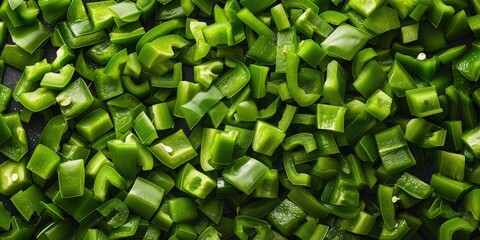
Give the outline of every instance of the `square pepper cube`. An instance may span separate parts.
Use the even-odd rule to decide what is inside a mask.
[[[26,221],[29,221],[32,216],[34,212],[34,209],[28,198],[25,194],[23,190],[20,190],[9,199],[18,211],[23,217]]]
[[[160,205],[164,194],[164,190],[160,187],[141,177],[137,177],[133,185],[124,201],[131,211],[139,215],[145,219],[150,219],[155,213]]]
[[[385,154],[381,154],[380,157],[383,166],[388,174],[393,174],[401,172],[410,167],[416,164],[416,162],[409,148],[407,147],[403,147],[399,149]]]
[[[397,126],[390,128],[379,133],[375,135],[375,140],[376,140],[380,158],[383,166],[388,174],[394,174],[402,171],[416,164],[416,162],[408,146],[403,133],[401,127],[397,125]]]
[[[8,160],[0,164],[0,180],[0,194],[7,196],[10,196],[14,194],[18,191],[27,187],[31,184],[30,181],[30,175],[26,167],[26,161],[24,160],[18,161]]]
[[[463,133],[461,138],[462,138],[463,143],[465,143],[465,144],[469,150],[470,150],[474,153],[475,157],[480,158],[480,127],[476,127]]]
[[[84,160],[72,160],[74,161],[69,161],[61,163],[58,167],[58,180],[60,192],[62,198],[70,198],[75,197],[82,196],[84,192],[85,179],[85,175]]]
[[[364,135],[358,142],[354,147],[355,154],[359,157],[360,160],[367,162],[375,162],[378,156],[378,151],[377,146],[374,139],[369,135]]]
[[[134,121],[134,129],[142,143],[146,145],[150,145],[154,140],[158,138],[158,136],[155,128],[154,125],[151,120],[146,114],[145,112],[141,112],[136,118]]]
[[[176,239],[189,240],[194,240],[198,237],[197,236],[196,232],[192,224],[184,223],[178,223],[180,224],[175,224],[171,232],[172,233],[170,238]]]
[[[264,179],[265,175],[269,168],[259,161],[253,158],[245,156],[235,161],[223,170],[222,174],[225,180],[236,187],[238,189],[246,194],[250,194],[257,186],[261,184]]]
[[[178,189],[190,195],[203,199],[205,199],[208,194],[216,187],[216,182],[208,176],[201,172],[196,169],[191,164],[187,163],[182,169],[177,177],[176,186]]]
[[[317,104],[317,120],[316,124],[318,129],[326,130],[343,133],[344,131],[344,118],[347,108],[345,107],[337,106],[322,104]]]
[[[39,143],[35,149],[27,165],[27,169],[33,173],[46,180],[50,179],[57,170],[57,168],[60,163],[60,156],[56,152],[45,146]]]
[[[425,117],[444,112],[442,108],[441,108],[439,99],[436,91],[434,86],[429,86],[431,87],[426,87],[409,90],[405,92],[408,106],[410,112],[413,116],[420,117]]]
[[[282,142],[286,135],[286,134],[277,127],[265,122],[261,121],[257,121],[255,127],[254,135],[253,139],[252,148],[255,152],[261,153],[270,156],[272,156],[274,152],[277,148]]]
[[[113,128],[113,124],[108,113],[104,109],[100,108],[90,113],[79,122],[76,126],[77,131],[81,137],[90,142],[93,142],[111,129]]]
[[[401,35],[402,43],[405,44],[418,40],[419,23],[416,23],[414,24],[413,24],[401,27]]]
[[[149,148],[152,153],[157,159],[168,167],[174,169],[186,162],[197,156],[197,153],[191,144],[188,138],[185,134],[183,130],[180,130],[175,133],[152,144]]]
[[[169,213],[174,223],[188,222],[196,219],[198,215],[198,208],[196,203],[191,198],[187,197],[180,197],[178,198],[170,199],[167,204],[168,204]]]
[[[394,151],[403,147],[407,146],[407,143],[404,137],[404,134],[400,126],[396,126],[385,130],[375,135],[375,139],[377,144],[378,150],[380,154],[385,154]]]
[[[316,42],[311,39],[307,39],[300,42],[299,47],[297,54],[300,58],[306,62],[311,66],[315,68],[319,65],[322,60],[326,55],[326,51],[321,48]]]
[[[267,218],[270,223],[281,233],[286,236],[288,236],[298,227],[299,223],[303,221],[306,217],[306,213],[298,206],[293,202],[287,198],[270,213]]]
[[[370,96],[367,101],[365,106],[365,110],[377,119],[381,121],[383,120],[390,115],[392,104],[393,101],[391,97],[379,89]]]
[[[173,223],[173,221],[170,216],[168,212],[167,211],[168,207],[165,203],[160,206],[160,209],[152,219],[151,222],[154,226],[158,227],[159,229],[163,231],[168,232],[170,228]]]
[[[94,98],[84,80],[79,78],[73,82],[60,93],[57,95],[56,100],[60,106],[61,111],[66,120],[71,119],[81,114],[94,102]]]

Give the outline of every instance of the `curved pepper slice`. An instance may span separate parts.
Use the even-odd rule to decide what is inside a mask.
[[[164,36],[177,29],[179,29],[185,27],[185,21],[186,20],[178,18],[180,19],[173,19],[162,23],[149,30],[148,32],[143,35],[141,39],[137,42],[136,49],[136,50],[138,54],[145,44],[150,42],[160,37]]]
[[[306,90],[299,86],[299,79],[298,68],[300,59],[296,53],[288,52],[286,60],[286,72],[287,86],[290,93],[296,102],[302,107],[309,106],[315,102],[319,99],[321,95],[321,91],[318,91],[318,87],[312,87],[311,92],[307,92]],[[318,79],[314,80],[312,79],[313,83],[322,83]]]
[[[107,165],[103,165],[98,172],[95,178],[93,189],[94,195],[96,200],[100,202],[104,202],[106,197],[108,188],[110,184],[116,187],[121,190],[125,189],[127,186],[127,184],[123,177],[111,166]]]
[[[232,68],[225,73],[217,79],[214,85],[229,99],[236,95],[240,91],[241,91],[244,86],[247,85],[251,77],[250,72],[247,66],[242,62],[235,59],[227,58],[225,61],[225,65]]]
[[[271,226],[265,221],[255,218],[247,216],[241,215],[236,217],[234,221],[235,227],[235,235],[241,240],[247,240],[253,237],[253,239],[258,239],[260,240],[267,239],[269,235]],[[248,232],[251,232],[252,229],[254,233],[255,232],[254,236],[249,236]]]
[[[174,56],[174,52],[173,48],[183,48],[189,44],[188,40],[184,39],[184,38],[177,35],[167,35],[158,38],[152,41],[145,44],[141,49],[138,56],[142,64],[143,64],[149,69],[150,69],[173,57]]]
[[[441,225],[440,228],[438,239],[443,240],[453,239],[454,234],[459,237],[462,238],[469,238],[470,234],[475,230],[475,227],[470,224],[467,220],[460,218],[456,217],[458,218],[453,218],[448,220]],[[461,235],[459,234],[462,233]]]

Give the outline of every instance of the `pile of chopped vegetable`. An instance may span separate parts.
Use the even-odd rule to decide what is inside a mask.
[[[21,71],[18,79],[9,79],[0,86],[0,239],[169,239],[173,240],[252,239],[260,240],[299,239],[478,239],[480,215],[480,116],[480,42],[474,38],[480,36],[480,0],[138,0],[134,1],[30,0],[3,0],[0,6],[0,73]],[[43,122],[41,135],[37,139],[27,126]]]

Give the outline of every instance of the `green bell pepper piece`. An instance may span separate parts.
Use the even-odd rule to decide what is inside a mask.
[[[368,99],[365,105],[365,110],[368,112],[377,119],[381,121],[382,121],[387,117],[390,115],[393,101],[391,97],[382,91],[382,90],[379,89],[373,93],[372,94]]]
[[[327,51],[329,56],[336,57],[347,60],[351,60],[356,53],[365,45],[368,40],[370,36],[367,32],[347,24],[342,24],[333,31],[321,44],[322,48]]]
[[[32,92],[27,92],[23,93],[18,96],[18,100],[24,107],[33,112],[39,112],[46,109],[51,106],[55,104],[56,101],[54,92],[48,89],[41,87]]]
[[[150,145],[154,140],[158,138],[158,136],[155,128],[152,122],[148,117],[145,112],[141,112],[137,117],[134,122],[133,126],[135,131],[144,145]]]
[[[44,50],[40,48],[30,54],[18,46],[16,45],[5,44],[1,53],[0,58],[7,64],[22,71],[26,66],[32,65],[40,61],[43,57]]]
[[[111,43],[111,41],[106,41],[97,44],[87,50],[86,55],[95,62],[101,65],[103,65],[107,64],[112,57],[116,54],[122,50],[120,46]]]
[[[137,98],[130,94],[123,94],[107,102],[108,109],[113,119],[114,127],[116,132],[122,134],[128,131],[133,127],[134,121],[137,115],[146,110],[146,108]]]
[[[198,213],[197,204],[191,198],[185,197],[177,197],[179,198],[175,198],[168,200],[167,205],[168,205],[169,213],[174,223],[190,222],[190,221],[194,220],[198,217]]]
[[[313,12],[311,8],[309,8],[299,16],[294,25],[296,29],[302,33],[310,39],[313,35],[315,33],[324,38],[328,37],[334,30],[328,23],[317,14]]]
[[[192,196],[199,197],[197,198],[205,199],[216,186],[215,181],[205,174],[197,170],[190,163],[186,163],[179,173],[177,178],[175,182],[175,186],[180,190]]]
[[[315,102],[320,98],[321,94],[319,87],[311,87],[311,89],[304,89],[300,84],[299,75],[298,71],[299,59],[298,55],[289,52],[287,54],[286,63],[287,77],[286,75],[287,82],[287,86],[290,93],[296,102],[301,106],[308,106]],[[322,81],[312,81],[315,83],[321,84]]]
[[[463,209],[471,213],[475,219],[480,219],[480,208],[479,210],[478,205],[475,204],[478,200],[480,197],[480,189],[474,189],[465,194],[466,195],[462,198],[461,205],[462,209]]]
[[[298,206],[293,202],[286,198],[282,203],[275,208],[267,217],[268,221],[281,233],[286,236],[289,236],[298,226],[302,220],[306,217],[306,213]]]
[[[103,109],[98,109],[90,113],[79,122],[77,123],[76,128],[77,131],[81,137],[90,142],[93,142],[101,136],[109,131],[113,128],[113,124],[107,112]]]
[[[113,198],[99,206],[96,210],[104,217],[106,218],[108,226],[114,229],[119,227],[123,225],[127,220],[129,216],[129,210],[126,204],[122,201],[117,198]]]
[[[268,169],[264,164],[253,158],[248,157],[244,157],[234,161],[233,163],[228,166],[223,170],[222,175],[226,181],[233,185],[238,189],[246,194],[249,194],[253,192],[255,188],[261,184]]]
[[[235,217],[234,224],[234,230],[235,234],[238,238],[242,240],[246,240],[252,237],[255,239],[267,239],[270,231],[270,225],[265,221],[255,218],[247,216],[240,215]]]
[[[59,73],[55,73],[51,72],[44,75],[40,84],[42,87],[54,90],[63,90],[70,82],[72,78],[75,71],[75,68],[70,64],[63,66],[59,71]]]
[[[214,85],[221,91],[223,95],[230,99],[243,89],[245,85],[247,85],[251,78],[250,71],[244,63],[234,59],[227,58],[225,61],[225,65],[231,68],[224,74],[217,79]]]
[[[68,45],[70,48],[75,49],[84,47],[97,44],[106,40],[107,40],[107,36],[105,32],[102,30],[95,32],[89,33],[85,35],[80,36],[76,36],[70,27],[67,22],[62,22],[57,25],[57,26],[60,33],[63,39]]]
[[[344,105],[344,98],[346,87],[347,74],[344,68],[336,61],[334,60],[327,64],[327,74],[324,85],[323,90],[324,95],[327,102],[333,105],[341,106]]]
[[[334,225],[338,227],[339,229],[347,231],[355,234],[362,235],[368,235],[368,234],[373,228],[375,224],[376,217],[364,211],[360,211],[358,215],[354,218],[339,218],[335,220]]]
[[[456,236],[462,237],[469,238],[470,234],[475,230],[475,227],[470,224],[467,220],[460,218],[456,217],[458,218],[453,218],[448,220],[441,225],[440,228],[438,238],[442,240],[447,239],[453,239],[454,234]]]
[[[98,171],[95,177],[93,189],[95,200],[100,202],[104,202],[106,198],[109,185],[112,185],[121,190],[125,189],[128,186],[125,180],[110,164],[104,164]]]
[[[434,189],[434,192],[446,199],[450,201],[455,202],[463,196],[472,186],[470,183],[457,181],[443,176],[437,173],[432,175],[430,182],[430,186]]]
[[[164,164],[170,168],[174,169],[186,162],[197,156],[197,153],[189,141],[183,130],[180,130],[175,133],[171,135],[152,144],[149,148],[153,155]]]
[[[11,216],[11,213],[7,210],[6,209],[3,203],[4,202],[0,203],[0,228],[5,231],[6,231],[10,230],[11,224],[10,220]]]
[[[401,27],[399,19],[397,14],[394,9],[388,7],[382,6],[374,11],[364,20],[363,25],[365,28],[377,34],[381,34],[391,30],[397,29]]]
[[[86,3],[87,9],[90,17],[91,23],[93,26],[93,31],[99,31],[105,29],[109,27],[114,23],[112,11],[111,13],[108,8],[116,4],[116,2],[109,0],[108,1],[96,2],[90,2]]]
[[[290,200],[303,210],[308,213],[311,214],[316,217],[322,218],[326,217],[329,213],[328,209],[323,206],[309,191],[302,187],[296,186],[295,186],[287,195]]]
[[[387,80],[387,76],[383,70],[380,64],[375,60],[369,60],[366,64],[362,70],[358,73],[354,83],[353,84],[356,90],[360,92],[364,97],[369,97],[379,88],[384,85],[385,80]],[[363,52],[358,52],[360,53],[356,55],[358,55]],[[355,64],[355,57],[354,62]]]
[[[396,181],[395,186],[401,189],[411,196],[416,198],[419,199],[427,199],[431,194],[433,190],[431,189],[429,185],[424,182],[416,177],[406,172],[402,174],[402,176]]]
[[[327,54],[328,53],[319,46],[316,42],[311,39],[307,39],[300,42],[298,52],[297,50],[297,55],[303,60],[313,67],[317,67]]]
[[[317,124],[317,129],[328,130],[336,132],[344,132],[344,116],[347,109],[346,107],[341,107],[323,104],[317,104],[317,118],[316,126]]]
[[[108,141],[108,148],[110,152],[112,160],[116,170],[122,175],[130,179],[135,177],[137,172],[136,164],[138,157],[138,151],[136,143],[129,142],[125,142],[118,139]]]
[[[29,170],[33,173],[45,180],[50,179],[57,170],[60,163],[60,156],[54,151],[48,147],[41,144],[39,144],[35,149],[28,163],[27,168]]]
[[[58,165],[58,181],[60,189],[60,193],[62,198],[70,198],[82,196],[84,194],[85,176],[84,159],[79,159],[81,160],[76,160],[64,162]]]
[[[213,85],[209,89],[197,92],[190,100],[183,104],[180,108],[187,123],[190,129],[192,129],[210,109],[222,99],[224,95],[221,91],[217,86]]]
[[[5,196],[10,196],[22,189],[24,189],[30,185],[30,175],[27,170],[26,165],[26,160],[15,161],[11,160],[8,160],[0,164],[0,169],[4,174],[0,178],[0,193]]]
[[[45,59],[41,61],[34,64],[35,65],[26,66],[24,70],[26,80],[30,82],[36,82],[42,79],[46,73],[50,72],[52,68],[51,69],[51,64],[48,63],[46,59]]]
[[[147,180],[157,185],[163,189],[164,189],[165,196],[175,186],[175,182],[173,178],[168,174],[160,169],[155,169],[157,170],[152,171],[148,177],[147,176]]]
[[[61,208],[68,214],[73,217],[76,221],[80,222],[89,216],[88,215],[95,211],[95,210],[99,205],[95,199],[92,193],[86,188],[83,195],[79,197],[71,198],[62,198],[59,191],[53,196],[52,201]]]
[[[174,56],[174,52],[173,48],[182,48],[186,46],[189,42],[183,38],[177,35],[166,35],[158,38],[150,42],[144,44],[140,51],[138,55],[142,64],[149,69],[167,60],[168,60]]]
[[[118,3],[110,6],[107,8],[112,12],[114,19],[114,20],[117,26],[119,26],[125,23],[137,21],[142,13],[133,2],[129,1],[125,1],[125,2]]]
[[[0,234],[0,237],[4,239],[27,239],[31,237],[34,233],[35,229],[35,227],[23,219],[22,217],[18,216],[12,216],[10,220],[11,224],[11,228],[10,231]]]
[[[435,155],[435,167],[436,171],[445,176],[455,180],[462,181],[464,180],[465,170],[465,156],[461,154],[454,153],[438,150]]]
[[[173,128],[174,126],[175,125],[170,112],[168,108],[168,104],[166,103],[159,103],[148,107],[148,114],[156,130],[164,130]]]
[[[255,152],[258,152],[266,155],[271,156],[280,145],[284,139],[286,135],[283,131],[276,127],[268,123],[261,121],[257,121],[255,127],[253,139],[252,148]]]
[[[131,215],[123,225],[111,231],[109,235],[108,234],[108,239],[120,239],[130,237],[134,235],[138,228],[141,220],[140,216],[132,215]]]
[[[238,12],[237,13],[237,17],[244,23],[259,35],[271,38],[275,38],[275,33],[266,25],[260,20],[247,8],[244,8]]]
[[[79,78],[66,87],[62,92],[57,95],[56,100],[60,106],[62,113],[66,120],[79,116],[81,114],[93,103],[94,99],[91,93],[83,79]]]
[[[100,151],[99,151],[90,159],[85,167],[85,174],[90,180],[94,180],[99,171],[103,165],[108,165],[112,167],[114,166],[112,162],[108,160],[106,156]]]
[[[375,139],[377,143],[377,146],[382,164],[385,169],[387,173],[391,174],[400,172],[416,164],[416,162],[405,140],[401,127],[397,125],[397,126],[390,128],[379,133],[375,135]]]
[[[426,87],[405,91],[407,101],[411,114],[417,117],[424,117],[437,114],[443,112],[443,110],[440,106],[439,100],[436,92],[434,87]]]
[[[164,190],[160,187],[147,180],[138,176],[133,185],[124,201],[130,210],[146,219],[150,219],[155,213],[159,206],[164,194]]]

